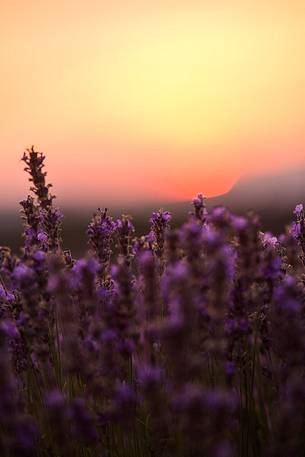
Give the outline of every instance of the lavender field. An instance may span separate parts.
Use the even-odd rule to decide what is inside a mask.
[[[200,193],[192,202],[187,222],[177,229],[171,229],[171,214],[163,209],[151,214],[149,234],[136,236],[131,216],[123,215],[115,221],[106,208],[97,210],[87,228],[88,252],[84,258],[76,259],[61,244],[62,213],[57,207],[44,170],[45,156],[32,149],[26,151],[23,158],[31,183],[30,195],[20,204],[24,229],[22,249],[18,257],[6,247],[0,247],[0,456],[80,457],[305,457],[305,215],[302,203],[297,205],[286,233],[278,237],[262,232],[255,214],[236,216],[221,206],[207,211],[204,198]]]

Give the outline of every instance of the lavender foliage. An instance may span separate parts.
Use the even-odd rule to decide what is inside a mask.
[[[45,156],[31,148],[22,156],[30,177],[32,194],[21,203],[24,226],[24,245],[18,257],[7,248],[0,247],[0,456],[159,457],[303,457],[305,453],[304,429],[305,422],[305,215],[302,203],[295,207],[293,224],[280,238],[261,231],[255,215],[236,216],[224,208],[215,208],[208,213],[202,193],[196,197],[186,223],[178,229],[170,228],[171,214],[161,209],[150,217],[151,229],[147,235],[137,236],[131,218],[125,215],[116,221],[105,211],[97,210],[87,229],[89,251],[85,257],[77,260],[64,250],[60,239],[62,214],[55,205],[44,169]]]

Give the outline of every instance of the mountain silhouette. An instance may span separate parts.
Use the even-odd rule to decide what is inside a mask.
[[[234,185],[230,191],[223,195],[215,197],[209,199],[209,205],[215,206],[220,205],[228,206],[231,210],[244,211],[250,209],[260,212],[267,209],[275,212],[292,211],[296,204],[301,202],[305,202],[305,167],[297,169],[290,169],[277,174],[266,174],[257,176],[245,177],[241,179]]]

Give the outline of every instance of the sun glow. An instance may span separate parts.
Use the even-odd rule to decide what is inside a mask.
[[[305,156],[305,67],[303,59],[305,36],[305,8],[298,2],[255,2],[240,1],[198,2],[156,2],[116,1],[112,2],[80,1],[76,5],[70,1],[53,3],[48,12],[40,2],[31,0],[26,8],[23,2],[4,2],[1,24],[0,58],[5,64],[0,76],[1,105],[0,120],[4,132],[0,141],[2,162],[14,167],[22,149],[33,142],[48,153],[51,171],[58,189],[68,199],[80,194],[85,199],[96,193],[115,199],[122,198],[122,192],[128,199],[151,198],[188,198],[199,190],[212,194],[224,192],[242,173],[270,169],[300,162]],[[20,180],[11,194],[21,191],[25,184]],[[70,188],[66,180],[68,168],[70,175]],[[79,188],[71,188],[76,181]],[[5,177],[0,186],[6,186]]]

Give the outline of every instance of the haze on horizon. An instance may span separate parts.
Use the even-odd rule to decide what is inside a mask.
[[[242,175],[273,172],[305,163],[305,67],[304,54],[305,32],[305,3],[295,0],[231,0],[173,0],[169,1],[103,0],[64,0],[42,1],[2,0],[0,8],[0,107],[1,207],[12,205],[25,195],[28,187],[20,159],[25,148],[33,145],[47,154],[48,174],[57,194],[65,204],[85,204],[99,196],[107,202],[188,199],[201,190],[209,196],[225,193]]]

